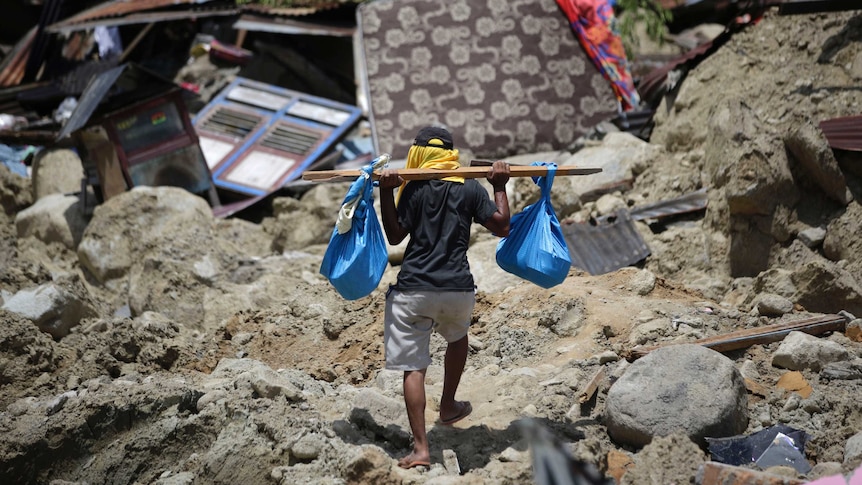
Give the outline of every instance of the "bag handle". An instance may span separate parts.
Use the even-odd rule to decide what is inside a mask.
[[[391,157],[388,153],[384,153],[373,160],[368,164],[360,169],[360,174],[349,188],[341,207],[340,207],[336,224],[336,228],[339,234],[344,234],[350,231],[355,213],[357,207],[361,201],[371,202],[373,197],[373,187],[375,183],[372,179],[372,175],[374,170],[384,167],[389,163]]]
[[[542,176],[534,176],[530,178],[541,188],[541,197],[549,202],[550,198],[550,194],[553,184],[557,167],[557,164],[552,162],[539,162],[537,161],[530,164],[533,166],[544,166],[547,170],[547,174]]]

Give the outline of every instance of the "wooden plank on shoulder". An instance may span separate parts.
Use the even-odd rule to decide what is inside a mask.
[[[480,166],[469,166],[448,170],[426,169],[409,169],[403,168],[394,170],[405,180],[424,180],[441,179],[446,177],[455,176],[466,178],[486,178],[489,168]],[[302,178],[313,182],[343,181],[349,179],[354,179],[362,174],[361,170],[339,170],[307,171],[303,173]],[[547,168],[543,166],[534,166],[510,165],[510,177],[543,176],[547,174]],[[574,166],[557,166],[555,176],[589,175],[601,172],[602,168],[585,168]],[[376,180],[379,176],[380,171],[374,171],[371,179]]]

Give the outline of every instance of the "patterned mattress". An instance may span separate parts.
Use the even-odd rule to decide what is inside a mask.
[[[376,153],[390,153],[394,159],[404,159],[415,134],[421,126],[434,123],[447,127],[453,134],[463,165],[468,157],[499,158],[517,154],[564,149],[596,124],[617,115],[617,105],[611,88],[583,51],[555,0],[376,0],[359,5],[357,13],[361,49],[359,62],[363,67]]]

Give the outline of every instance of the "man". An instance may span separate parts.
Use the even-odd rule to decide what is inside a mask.
[[[379,179],[381,211],[384,229],[390,244],[397,246],[409,233],[410,237],[395,285],[390,288],[386,297],[384,337],[386,368],[403,371],[404,398],[414,442],[413,452],[397,462],[401,467],[430,466],[430,452],[425,427],[425,375],[431,360],[429,347],[432,332],[437,331],[448,343],[444,363],[444,380],[438,424],[452,425],[472,413],[471,403],[454,400],[469,350],[467,333],[475,303],[475,287],[466,256],[472,222],[478,222],[498,236],[505,237],[509,232],[510,214],[505,186],[510,176],[509,164],[497,160],[486,176],[494,191],[493,201],[477,180],[451,176],[441,180],[405,181],[393,170],[384,170]],[[440,127],[425,127],[420,130],[408,152],[406,168],[453,169],[460,166],[450,132]]]

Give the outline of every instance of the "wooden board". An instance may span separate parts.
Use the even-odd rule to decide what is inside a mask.
[[[490,167],[470,166],[449,170],[425,169],[394,169],[404,180],[426,180],[439,179],[452,176],[459,176],[465,178],[486,178]],[[356,178],[362,174],[361,170],[330,170],[326,171],[305,171],[301,177],[305,180],[318,182],[339,181]],[[547,174],[547,168],[543,166],[534,166],[510,165],[510,177],[543,176]],[[556,176],[587,175],[601,172],[602,168],[584,168],[573,166],[558,166],[556,170]],[[378,180],[380,171],[375,171],[372,176],[373,180]]]
[[[844,331],[848,320],[842,315],[829,314],[789,323],[783,323],[745,329],[732,332],[725,334],[708,337],[685,343],[689,343],[703,346],[719,352],[723,352],[745,348],[758,344],[765,344],[783,340],[791,331],[798,331],[813,335],[818,335],[826,332],[837,331]],[[631,349],[626,357],[628,361],[633,361],[663,346],[659,345],[647,347]],[[678,345],[678,343],[672,343],[666,345]]]

